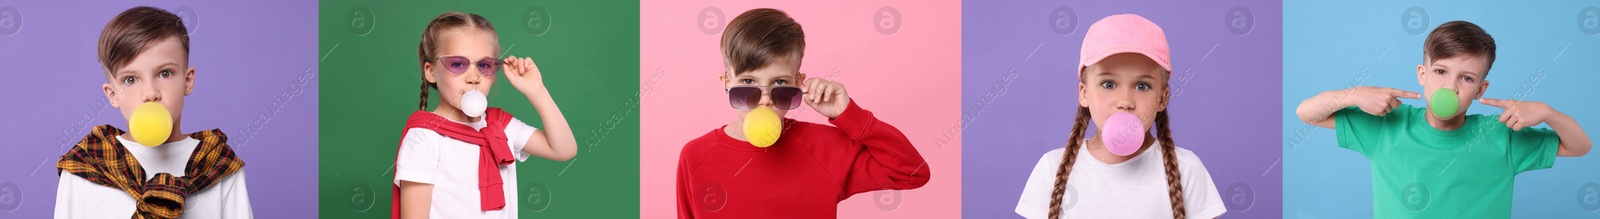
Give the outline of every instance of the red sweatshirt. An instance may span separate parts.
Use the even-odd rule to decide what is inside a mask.
[[[720,128],[691,141],[682,149],[677,172],[677,206],[679,218],[836,218],[837,203],[857,193],[888,189],[913,189],[923,186],[930,178],[930,171],[924,160],[906,137],[896,128],[877,119],[869,111],[859,108],[853,101],[838,117],[830,120],[831,126],[785,119],[782,135],[774,145],[764,149],[730,137]]]

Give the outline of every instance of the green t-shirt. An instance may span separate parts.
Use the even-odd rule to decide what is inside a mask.
[[[1368,114],[1354,106],[1336,112],[1336,128],[1338,145],[1357,152],[1370,159],[1373,175],[1374,214],[1376,218],[1510,218],[1514,176],[1525,171],[1551,168],[1559,146],[1559,138],[1552,130],[1540,128],[1525,128],[1521,131],[1513,131],[1497,120],[1499,115],[1465,115],[1465,124],[1457,130],[1447,131],[1434,128],[1427,123],[1424,108],[1402,105],[1383,117]]]

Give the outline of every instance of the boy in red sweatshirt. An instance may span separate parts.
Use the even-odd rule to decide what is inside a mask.
[[[687,143],[683,149],[678,164],[676,197],[679,218],[836,218],[837,203],[857,193],[888,189],[913,189],[923,186],[930,178],[928,165],[907,138],[896,128],[878,119],[850,99],[843,85],[836,82],[815,78],[807,79],[799,70],[804,49],[804,35],[800,25],[782,11],[764,8],[747,11],[733,19],[723,33],[721,45],[726,71],[718,77],[728,94],[730,105],[739,112],[736,120]],[[770,109],[780,115],[797,108],[801,102],[828,118],[834,127],[782,118],[774,141],[767,137],[745,134],[746,114]]]

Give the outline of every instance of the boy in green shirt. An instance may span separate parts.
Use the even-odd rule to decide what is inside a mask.
[[[1301,121],[1321,127],[1335,129],[1339,146],[1358,152],[1371,160],[1374,184],[1374,213],[1377,218],[1510,218],[1514,175],[1526,171],[1550,168],[1556,156],[1576,157],[1585,155],[1591,148],[1591,141],[1574,119],[1541,102],[1481,98],[1490,82],[1485,78],[1495,58],[1494,40],[1477,25],[1463,21],[1451,21],[1436,27],[1424,41],[1425,62],[1417,66],[1417,77],[1430,101],[1425,109],[1402,104],[1398,98],[1421,99],[1423,94],[1391,88],[1365,86],[1324,92],[1302,102],[1296,112]],[[1481,99],[1482,104],[1505,109],[1502,115],[1462,115],[1473,100]],[[1548,124],[1552,129],[1528,128],[1542,123]]]

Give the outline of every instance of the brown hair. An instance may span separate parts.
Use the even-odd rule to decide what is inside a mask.
[[[1430,62],[1442,59],[1466,55],[1477,55],[1485,58],[1487,67],[1491,67],[1495,58],[1496,45],[1493,38],[1483,29],[1477,25],[1470,22],[1457,20],[1444,23],[1435,28],[1426,38],[1423,46],[1425,61]]]
[[[759,8],[744,12],[733,19],[724,30],[721,41],[722,55],[735,74],[751,71],[765,67],[778,59],[791,58],[800,59],[803,55],[805,45],[803,28],[784,12],[779,10],[768,8]]]
[[[467,28],[485,31],[489,32],[491,37],[496,37],[493,25],[481,15],[452,11],[439,14],[428,23],[424,30],[419,48],[419,64],[425,64],[432,61],[437,56],[438,42],[441,40],[439,36],[443,31],[456,28]],[[423,75],[421,75],[421,92],[419,106],[419,110],[426,110],[428,95],[430,88],[437,88],[436,83],[429,83],[426,79],[426,75],[429,69],[423,69]],[[494,49],[495,56],[499,57],[500,49],[497,45]]]
[[[144,6],[139,6],[124,11],[116,16],[104,27],[98,40],[97,48],[98,58],[108,77],[119,68],[129,63],[149,46],[169,37],[176,37],[181,43],[186,59],[189,51],[189,39],[187,29],[182,22],[181,18],[174,14],[160,9]]]
[[[1164,110],[1157,113],[1154,120],[1157,140],[1159,141],[1162,152],[1168,186],[1170,203],[1172,208],[1173,218],[1178,219],[1186,218],[1186,210],[1182,183],[1176,160],[1176,147],[1171,137],[1168,112]],[[1089,122],[1090,112],[1087,107],[1079,107],[1062,161],[1058,168],[1052,191],[1048,215],[1050,219],[1061,219],[1062,203],[1068,178],[1082,141],[1084,131]],[[1084,80],[1080,74],[1080,83]]]

